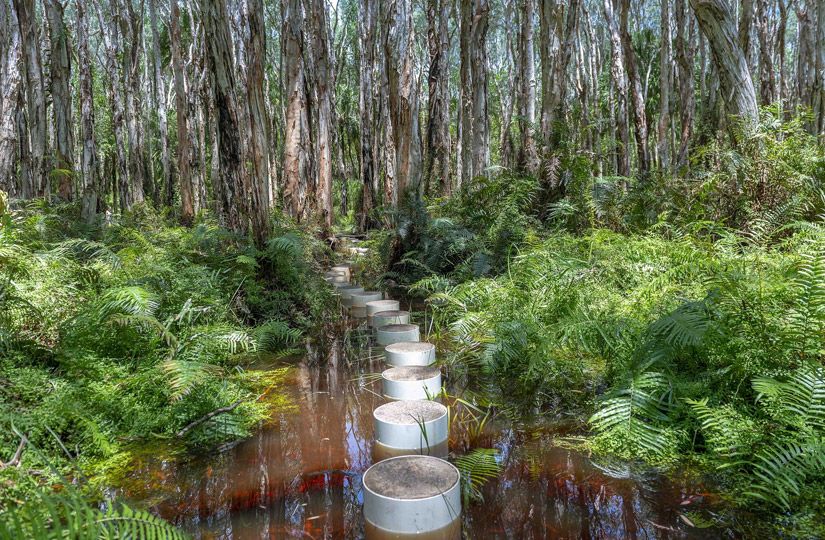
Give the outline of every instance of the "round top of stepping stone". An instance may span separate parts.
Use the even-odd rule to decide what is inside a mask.
[[[441,459],[430,456],[421,456],[415,455],[392,458],[379,462],[368,469],[363,477],[363,485],[372,492],[385,497],[404,500],[421,499],[440,496],[456,485],[460,477],[458,469],[451,464]]]
[[[340,286],[337,288],[342,291],[347,291],[362,292],[363,288],[357,285],[347,284]]]
[[[413,324],[390,324],[388,325],[381,326],[378,330],[382,332],[407,332],[415,330],[419,327]],[[375,315],[381,316],[380,313]]]
[[[412,425],[435,420],[446,415],[448,411],[445,406],[435,401],[423,400],[403,400],[401,401],[394,401],[380,406],[375,409],[373,413],[375,419],[386,423],[402,425]]]
[[[377,313],[384,313],[380,308],[386,307],[391,308],[398,306],[400,303],[396,300],[392,300],[386,299],[388,300],[378,300],[367,302],[366,306],[371,308],[378,309]]]
[[[382,377],[391,381],[417,381],[429,379],[438,376],[440,372],[439,368],[424,366],[402,366],[388,369],[382,372]]]
[[[385,311],[380,311],[373,314],[374,317],[385,318],[394,318],[403,316],[409,313],[403,310],[383,310]]]
[[[404,341],[385,346],[385,350],[392,353],[407,353],[428,352],[436,348],[432,343],[426,342],[420,342]]]

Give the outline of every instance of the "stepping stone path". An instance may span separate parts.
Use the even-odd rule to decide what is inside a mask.
[[[449,413],[445,405],[428,399],[441,391],[441,371],[432,365],[436,360],[435,345],[420,341],[420,327],[410,323],[410,313],[400,309],[400,302],[385,298],[380,291],[368,291],[353,282],[353,270],[357,265],[357,258],[368,255],[368,248],[360,247],[357,240],[344,238],[341,250],[355,257],[356,261],[333,265],[323,277],[335,287],[345,311],[354,319],[367,319],[367,327],[374,328],[376,342],[384,348],[385,360],[391,367],[382,373],[382,392],[391,401],[376,408],[373,414],[375,425],[375,455],[386,457],[370,467],[362,476],[366,538],[391,536],[395,538],[419,537],[446,539],[460,538],[460,519],[461,507],[460,474],[457,468],[440,457],[446,457],[448,450]]]

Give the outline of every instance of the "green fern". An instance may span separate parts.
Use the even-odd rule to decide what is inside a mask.
[[[671,388],[668,380],[663,374],[655,372],[643,372],[631,378],[626,386],[614,392],[603,401],[598,411],[590,417],[589,422],[598,432],[620,434],[628,442],[654,454],[665,453],[667,442],[657,424],[670,422],[669,412],[671,408],[670,398]]]
[[[785,510],[790,510],[794,499],[799,496],[809,477],[825,475],[825,444],[821,439],[815,438],[805,441],[772,444],[756,454],[752,473],[755,478],[746,491],[745,494]]]
[[[788,311],[788,331],[790,338],[796,342],[796,347],[801,356],[816,355],[820,352],[819,339],[811,339],[820,336],[825,325],[825,251],[817,247],[809,251],[802,253],[801,258],[793,283],[796,301],[794,306]]]
[[[780,381],[769,378],[755,378],[751,384],[761,400],[770,400],[777,408],[777,414],[782,415],[783,419],[804,430],[825,430],[825,370],[818,367],[812,367],[796,370],[787,381]]]
[[[485,483],[492,479],[496,478],[501,472],[502,468],[497,459],[498,453],[496,449],[479,448],[474,450],[467,454],[457,457],[455,461],[455,465],[460,472],[465,496],[478,500],[482,499],[481,490]]]

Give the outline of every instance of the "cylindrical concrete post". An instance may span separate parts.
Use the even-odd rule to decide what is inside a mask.
[[[376,327],[376,339],[379,345],[385,346],[402,341],[419,341],[419,326],[411,324],[392,324]]]
[[[410,320],[410,316],[409,312],[401,310],[387,310],[385,311],[380,311],[373,314],[372,326],[375,328],[392,324],[409,324]]]
[[[350,286],[339,287],[338,289],[341,299],[341,304],[346,307],[350,307],[352,304],[352,298],[354,294],[358,294],[364,292],[364,288],[356,285],[348,285]]]
[[[376,291],[365,291],[354,295],[353,293],[350,314],[356,318],[366,318],[366,303],[382,299],[383,293]]]
[[[400,306],[400,302],[396,300],[377,300],[368,302],[365,304],[368,323],[369,326],[372,326],[373,316],[375,313],[391,310],[398,310]]]
[[[431,399],[437,396],[441,389],[441,373],[438,368],[426,366],[406,366],[402,367],[393,367],[382,372],[382,386],[383,394],[390,399],[403,400],[422,400]]]
[[[457,468],[444,460],[429,456],[404,456],[384,460],[370,467],[363,475],[364,501],[363,510],[366,523],[365,531],[367,538],[373,539],[413,537],[422,538],[436,538],[450,540],[460,538],[460,519],[461,507],[460,474]]]
[[[385,347],[385,359],[388,364],[395,367],[412,366],[428,366],[434,363],[436,359],[436,350],[433,344],[426,342],[397,342]]]
[[[376,442],[399,453],[415,454],[446,455],[449,430],[448,410],[445,406],[435,401],[419,400],[410,401],[394,401],[378,407],[373,411]]]

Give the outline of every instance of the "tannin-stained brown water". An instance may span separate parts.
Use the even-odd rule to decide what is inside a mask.
[[[128,499],[148,505],[152,511],[202,539],[321,538],[363,538],[366,529],[362,513],[361,476],[373,462],[373,409],[387,401],[379,395],[381,382],[374,375],[385,367],[379,358],[368,358],[363,350],[346,353],[339,337],[333,337],[325,347],[309,346],[305,358],[260,367],[291,366],[285,391],[296,406],[278,412],[252,437],[227,450],[182,461],[147,452],[137,462],[119,492]],[[713,507],[715,497],[694,479],[669,477],[653,472],[630,472],[630,466],[603,466],[582,453],[559,446],[552,425],[521,427],[500,419],[486,428],[485,441],[499,450],[502,473],[483,487],[483,500],[463,507],[461,526],[463,538],[563,539],[662,538],[730,538],[730,532],[692,526],[692,514]]]

